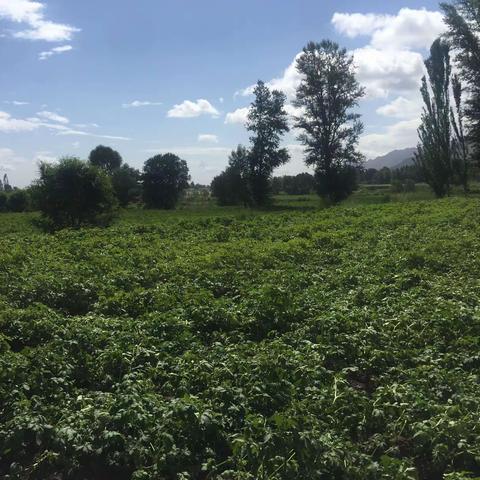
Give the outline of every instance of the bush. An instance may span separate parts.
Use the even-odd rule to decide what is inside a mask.
[[[2,192],[0,192],[0,212],[5,212],[7,209],[7,197],[6,193]]]
[[[124,164],[112,173],[112,185],[120,206],[125,207],[130,203],[141,197],[141,189],[139,183],[140,173],[135,169],[126,164]]]
[[[334,168],[332,168],[328,174],[324,172],[317,172],[315,175],[317,194],[326,198],[335,203],[339,202],[345,199],[358,188],[357,179],[357,174],[354,166],[347,165]]]
[[[29,196],[25,190],[16,189],[8,196],[7,203],[7,209],[12,212],[23,212],[28,209],[29,201]]]
[[[145,203],[148,208],[152,208],[173,209],[177,203],[181,194],[188,186],[188,182],[190,178],[187,164],[177,156],[171,153],[154,156],[145,162],[143,170],[143,198]]]
[[[77,158],[71,157],[65,157],[56,165],[43,163],[40,167],[40,178],[34,187],[35,197],[36,202],[44,218],[53,228],[72,227],[79,227],[83,225],[105,225],[111,221],[117,204],[115,199],[111,181],[107,174],[98,168]]]

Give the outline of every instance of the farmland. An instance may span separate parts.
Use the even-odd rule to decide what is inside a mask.
[[[480,201],[476,198],[454,198],[388,203],[354,203],[323,209],[318,199],[306,197],[278,203],[277,208],[255,211],[241,208],[181,209],[170,213],[129,209],[110,227],[41,233],[30,221],[36,214],[5,214],[0,219],[0,477],[8,479],[270,479],[465,479],[480,476],[480,392],[479,373],[480,309]]]

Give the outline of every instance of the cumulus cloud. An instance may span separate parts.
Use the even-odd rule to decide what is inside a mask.
[[[38,117],[44,118],[44,119],[63,124],[67,124],[69,123],[69,119],[54,112],[46,111],[42,111],[37,113]]]
[[[420,53],[406,50],[400,50],[394,53],[390,51],[378,49],[371,46],[367,46],[353,51],[354,60],[357,70],[357,77],[360,83],[365,86],[367,95],[371,98],[386,97],[392,93],[403,93],[407,92],[418,91],[423,73],[423,57]]]
[[[203,115],[209,115],[213,117],[219,117],[219,111],[208,101],[204,99],[198,99],[197,101],[193,102],[189,100],[186,100],[180,104],[177,104],[171,109],[167,112],[167,116],[173,118],[190,118],[197,117]]]
[[[211,134],[199,134],[197,138],[197,139],[199,142],[208,143],[217,143],[219,142],[218,137],[217,135]]]
[[[45,5],[39,2],[30,0],[0,0],[0,18],[6,19],[12,22],[22,24],[28,25],[27,29],[14,32],[13,37],[31,40],[40,40],[53,42],[66,41],[70,40],[74,33],[81,30],[68,24],[57,23],[46,19],[45,14]]]
[[[370,35],[377,30],[385,26],[393,17],[389,15],[382,15],[371,13],[366,14],[354,13],[340,13],[336,12],[333,16],[331,21],[335,28],[338,32],[345,35],[350,38],[354,38],[363,35]]]
[[[395,149],[399,149],[411,147],[416,145],[418,141],[418,136],[417,131],[420,121],[418,118],[407,120],[403,120],[386,127],[380,132],[363,135],[360,139],[359,146],[360,151],[368,158],[374,158],[378,156],[383,155]]]
[[[422,9],[401,8],[396,15],[387,15],[370,13],[366,14],[354,13],[335,13],[332,18],[332,24],[338,32],[352,38],[360,36],[371,36],[371,45],[376,49],[425,49],[429,48],[434,39],[446,32],[446,28],[441,12]]]
[[[63,46],[55,47],[47,51],[43,51],[39,53],[39,60],[45,60],[51,56],[67,52],[72,50],[74,48],[70,45],[65,45]]]
[[[162,102],[160,102],[142,101],[136,100],[129,103],[123,103],[122,106],[124,108],[136,108],[146,106],[155,106],[162,105]]]
[[[422,109],[422,105],[421,96],[419,95],[414,99],[410,99],[402,97],[398,97],[391,102],[383,106],[379,107],[376,111],[377,114],[387,117],[402,119],[408,119],[417,118],[420,116]]]
[[[235,110],[235,111],[227,113],[225,119],[225,124],[244,124],[246,123],[249,111],[249,107],[243,107],[245,108],[240,108]]]
[[[391,94],[402,94],[418,90],[421,77],[423,73],[423,53],[439,35],[445,33],[446,28],[440,12],[423,9],[402,8],[396,15],[389,15],[349,13],[335,13],[332,18],[332,23],[337,31],[350,37],[366,36],[370,37],[369,44],[352,52],[357,69],[358,79],[366,88],[368,97],[385,97]]]

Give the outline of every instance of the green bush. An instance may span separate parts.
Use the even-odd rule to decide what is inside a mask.
[[[25,190],[16,189],[8,195],[7,205],[7,209],[12,212],[23,212],[27,210],[29,206],[29,196]]]
[[[40,178],[33,187],[35,202],[47,223],[54,228],[72,227],[77,228],[84,225],[107,225],[112,219],[117,205],[110,178],[101,169],[73,157],[65,157],[57,164],[42,164],[40,168]]]

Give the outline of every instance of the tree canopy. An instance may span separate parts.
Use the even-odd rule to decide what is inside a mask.
[[[332,201],[339,201],[350,193],[355,185],[352,167],[362,162],[362,156],[356,149],[359,136],[364,129],[359,115],[351,110],[358,105],[358,101],[364,94],[364,90],[356,80],[353,59],[347,52],[337,44],[328,40],[318,43],[310,42],[297,59],[296,67],[302,78],[297,90],[294,104],[299,110],[295,120],[295,126],[303,132],[297,138],[305,146],[306,164],[315,167],[318,192]]]
[[[119,168],[123,162],[121,155],[115,150],[107,146],[99,145],[90,152],[89,158],[89,162],[93,165],[98,167],[106,171],[107,173],[112,174],[114,170]]]
[[[143,181],[143,199],[147,208],[155,208],[170,209],[174,208],[178,201],[181,193],[188,187],[190,178],[187,163],[176,155],[172,153],[165,153],[153,157],[147,160],[144,165],[142,177]]]

